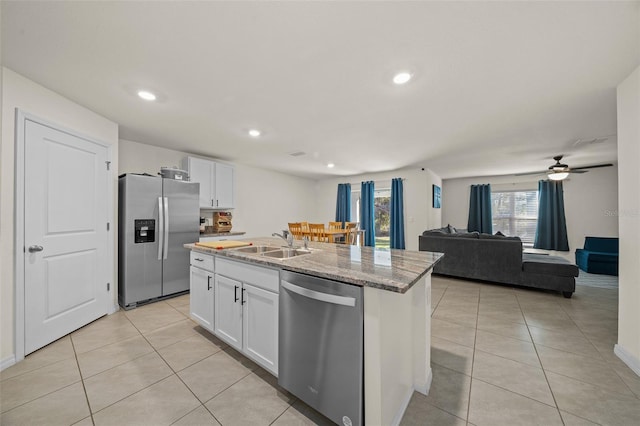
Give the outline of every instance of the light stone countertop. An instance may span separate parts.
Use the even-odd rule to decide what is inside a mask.
[[[186,243],[184,247],[188,249],[263,265],[361,286],[366,286],[399,293],[404,293],[429,272],[444,254],[432,252],[374,248],[348,245],[310,242],[309,247],[313,253],[286,259],[280,259],[239,252],[234,249],[217,250]],[[247,241],[257,246],[264,245],[279,247],[287,246],[281,238],[264,237],[265,238],[241,239],[237,241]],[[293,245],[300,249],[303,243],[299,240],[295,240]]]
[[[231,231],[227,232],[207,233],[200,233],[200,237],[214,237],[233,236],[238,236],[243,235],[247,232],[235,231]]]

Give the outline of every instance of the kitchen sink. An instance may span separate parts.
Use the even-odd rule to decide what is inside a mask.
[[[286,259],[303,255],[309,254],[313,253],[309,250],[299,249],[292,249],[285,248],[277,250],[264,252],[261,256],[274,258],[279,259]]]
[[[281,248],[276,246],[250,246],[248,247],[238,248],[233,251],[244,253],[248,253],[259,254],[271,251],[280,250],[281,250]]]

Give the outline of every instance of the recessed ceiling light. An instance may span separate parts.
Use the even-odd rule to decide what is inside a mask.
[[[407,83],[412,77],[411,73],[405,72],[400,72],[393,77],[393,82],[398,85],[401,85]]]
[[[335,166],[335,164],[333,163],[328,163],[327,166],[329,168],[334,168]]]
[[[141,98],[148,101],[155,101],[156,99],[156,95],[148,91],[142,90],[141,90],[137,93],[140,98]]]
[[[256,138],[260,136],[261,134],[261,132],[259,130],[255,129],[250,129],[248,132],[248,134],[252,137]]]

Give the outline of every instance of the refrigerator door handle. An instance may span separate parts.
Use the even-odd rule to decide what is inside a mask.
[[[162,198],[164,197],[158,197],[158,217],[159,221],[158,232],[158,260],[162,260],[163,249],[164,243],[164,236],[163,232],[164,228],[164,216]]]
[[[164,216],[165,214],[164,223],[164,259],[167,259],[168,254],[169,232],[169,226],[168,197],[163,197],[164,199]]]

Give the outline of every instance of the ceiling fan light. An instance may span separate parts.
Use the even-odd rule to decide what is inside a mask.
[[[553,171],[548,173],[548,177],[550,180],[559,181],[563,180],[567,178],[569,174],[568,172],[555,172]]]

